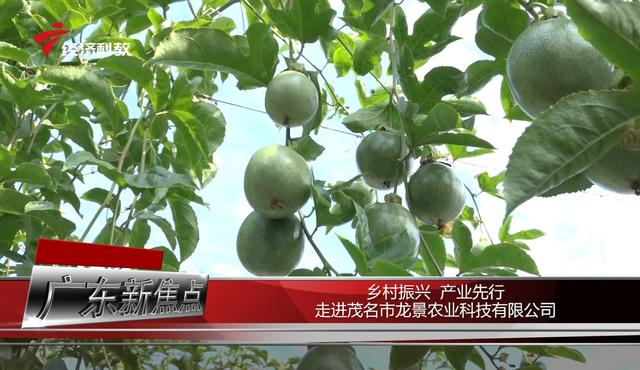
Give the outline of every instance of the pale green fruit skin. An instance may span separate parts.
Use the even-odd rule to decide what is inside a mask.
[[[368,223],[368,234],[359,222],[357,226],[357,238],[359,245],[363,247],[367,260],[371,264],[378,260],[386,260],[405,268],[413,267],[417,256],[420,242],[420,233],[414,218],[409,211],[399,204],[390,202],[373,204],[365,209]]]
[[[348,346],[342,346],[325,345],[321,346],[316,346],[310,349],[301,360],[297,367],[297,370],[364,370],[364,368],[358,359],[353,349]]]
[[[411,178],[408,185],[408,200],[411,206],[411,210],[418,219],[423,222],[430,225],[443,225],[456,219],[460,214],[465,206],[466,196],[464,185],[456,175],[452,168],[444,164],[434,162],[422,166]]]
[[[290,127],[300,126],[311,120],[315,115],[318,109],[318,96],[316,87],[310,79],[302,73],[297,71],[288,70],[281,73],[274,77],[267,87],[265,98],[265,108],[268,114],[273,121],[280,125]]]
[[[357,164],[365,182],[370,186],[376,189],[383,190],[393,189],[397,182],[402,181],[403,176],[403,166],[404,171],[408,171],[408,163],[402,166],[399,160],[405,157],[408,152],[407,147],[403,148],[401,137],[399,134],[388,131],[376,131],[365,137],[359,145],[356,152],[356,158]]]
[[[611,88],[614,84],[615,74],[612,65],[578,33],[577,27],[567,18],[555,18],[534,23],[517,38],[509,52],[506,65],[507,76],[514,99],[526,114],[534,118],[567,95],[581,91]]]
[[[640,192],[634,189],[635,186],[640,185],[640,147],[634,148],[626,148],[621,145],[619,145],[606,154],[591,166],[586,173],[588,179],[595,184],[607,190],[622,194],[635,194]]]
[[[303,157],[290,148],[278,145],[271,145],[261,149],[254,154],[247,165],[244,180],[244,190],[246,198],[253,209],[267,217],[274,218],[281,218],[286,217],[294,213],[302,207],[310,197],[312,182],[312,173]]]
[[[238,232],[236,247],[239,259],[246,270],[257,276],[285,276],[297,266],[302,256],[304,244],[304,237],[300,221],[292,216],[280,219],[273,219],[267,218],[254,211],[244,220]]]

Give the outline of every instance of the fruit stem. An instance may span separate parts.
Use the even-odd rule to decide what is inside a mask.
[[[476,199],[477,195],[471,191],[471,190],[465,183],[464,185],[471,197],[480,223],[484,229],[491,244],[494,245],[491,235],[483,219]]]
[[[306,225],[304,215],[300,210],[298,213],[302,228],[304,234],[307,239],[312,246],[318,256],[323,264],[326,271],[330,273],[337,275],[339,274],[332,266],[324,256],[317,245],[313,239],[313,235],[309,231]]]
[[[287,126],[285,130],[285,146],[290,146],[292,142],[291,135],[291,130],[289,126]]]
[[[528,2],[524,0],[517,0],[526,11],[531,15],[532,15],[535,20],[537,20],[541,17],[539,15],[532,6],[531,3]]]

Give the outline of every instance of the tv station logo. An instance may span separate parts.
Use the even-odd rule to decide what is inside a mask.
[[[204,315],[208,276],[201,274],[140,270],[125,268],[78,267],[41,266],[36,265],[33,269],[25,313],[22,328],[36,328],[65,325],[86,324],[153,319],[174,318]],[[119,251],[124,247],[112,247]],[[70,245],[85,243],[66,243]]]

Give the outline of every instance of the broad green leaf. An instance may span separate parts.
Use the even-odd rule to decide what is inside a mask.
[[[2,67],[0,74],[0,84],[3,85],[9,94],[10,98],[17,106],[20,111],[24,111],[45,104],[51,103],[51,98],[48,91],[36,91],[34,81],[33,79],[27,79],[15,78],[7,69],[8,64],[0,63]]]
[[[15,61],[20,63],[26,65],[28,59],[30,54],[22,49],[17,47],[12,44],[6,42],[0,41],[0,59],[6,59]]]
[[[542,197],[552,197],[557,196],[563,194],[568,194],[585,191],[589,189],[593,186],[593,183],[588,179],[584,173],[581,173],[570,178],[561,184],[539,195]]]
[[[507,203],[507,215],[524,202],[557,186],[580,173],[616,145],[626,130],[631,128],[636,129],[635,123],[640,117],[640,107],[637,94],[625,91],[601,91],[575,94],[564,99],[540,116],[529,126],[518,140],[511,155],[505,176],[505,196]]]
[[[569,347],[563,346],[551,346],[546,348],[546,352],[550,355],[556,357],[560,357],[569,359],[578,362],[585,363],[587,362],[585,356],[579,351],[575,349]]]
[[[392,6],[394,2],[391,0],[381,0],[377,1],[373,0],[353,1],[347,0],[343,0],[343,4],[345,5],[343,19],[345,23],[354,28],[369,33],[375,33],[378,28],[377,26],[382,25],[379,22],[385,14]]]
[[[326,277],[327,273],[323,270],[317,267],[312,270],[303,268],[294,270],[289,273],[288,276],[317,276]]]
[[[116,354],[117,358],[121,361],[125,369],[130,370],[139,370],[139,359],[137,355],[133,353],[129,346],[110,346],[109,350]]]
[[[81,197],[82,199],[98,204],[102,205],[109,194],[107,190],[100,188],[92,188],[84,193]],[[115,206],[116,201],[113,197],[108,204],[104,205],[112,210]]]
[[[324,152],[325,148],[312,139],[310,136],[303,136],[303,137],[293,140],[291,147],[307,161],[312,161],[316,159]]]
[[[439,103],[444,96],[458,92],[464,85],[464,73],[455,68],[451,67],[436,67],[432,69],[427,73],[422,81],[419,82],[414,72],[413,57],[409,49],[406,46],[402,51],[398,70],[400,83],[405,94],[410,101],[418,104],[422,113],[429,112],[435,105]]]
[[[465,72],[465,87],[458,94],[458,96],[470,95],[480,90],[496,76],[500,74],[501,70],[500,65],[495,61],[481,60],[473,63],[469,66]]]
[[[25,205],[24,212],[27,213],[35,211],[59,211],[59,207],[54,204],[53,203],[48,201],[39,200],[37,201],[31,201]]]
[[[481,15],[481,19],[482,25],[486,27],[494,33],[502,38],[512,44],[523,31],[529,26],[530,20],[525,10],[523,10],[517,1],[511,0],[486,0]]]
[[[70,370],[67,366],[65,362],[62,358],[57,358],[59,359],[54,359],[45,363],[43,369],[44,370]]]
[[[165,247],[155,247],[154,250],[161,250],[163,253],[162,270],[167,271],[178,272],[180,267],[180,263],[172,251]]]
[[[180,174],[173,173],[166,169],[161,167],[155,167],[141,174],[125,174],[124,176],[126,181],[130,186],[149,189],[154,188],[169,188],[178,186],[182,186],[192,188],[193,184],[188,176]]]
[[[144,248],[150,236],[151,229],[147,221],[141,218],[137,218],[132,227],[129,238],[129,246],[137,248]]]
[[[46,68],[40,76],[40,80],[47,83],[61,86],[66,88],[83,98],[91,100],[92,104],[106,114],[112,124],[118,123],[122,118],[122,113],[117,103],[118,99],[114,95],[113,91],[109,83],[93,69],[89,67],[69,67],[51,66]]]
[[[446,103],[438,103],[432,108],[426,116],[420,115],[413,119],[407,127],[407,136],[409,140],[409,144],[413,147],[421,145],[420,143],[428,137],[432,137],[436,133],[449,131],[455,129],[460,122],[460,117],[454,108],[450,105]]]
[[[502,190],[497,188],[504,180],[504,171],[494,176],[491,176],[486,172],[481,173],[476,176],[479,188],[484,192],[498,198],[503,199],[504,196]]]
[[[389,369],[394,370],[404,370],[417,364],[431,351],[431,346],[392,346],[390,352]]]
[[[286,2],[287,4],[287,9],[279,9],[273,6],[271,1],[265,1],[271,21],[276,27],[286,36],[300,41],[304,43],[312,43],[317,41],[320,36],[328,36],[332,31],[331,23],[336,14],[327,0],[290,0]]]
[[[446,357],[451,365],[455,370],[465,370],[466,364],[468,360],[469,356],[474,349],[474,346],[448,346],[444,348]]]
[[[109,219],[94,240],[94,243],[103,244],[120,245],[124,245],[125,233],[125,229],[118,226],[113,225],[112,220],[113,219]]]
[[[500,93],[502,106],[505,113],[505,118],[509,120],[531,121],[531,119],[517,104],[514,99],[507,79],[504,78],[501,85],[501,89]]]
[[[460,98],[450,98],[443,100],[448,104],[454,107],[455,110],[463,117],[467,117],[477,115],[487,115],[487,111],[485,105],[479,100],[475,98],[471,97],[462,97]]]
[[[423,261],[426,272],[431,276],[442,276],[440,272],[444,272],[447,258],[447,254],[444,240],[439,234],[436,228],[424,227],[420,229],[422,238],[420,248],[420,254]]]
[[[3,225],[0,229],[0,250],[6,249],[10,248],[13,244],[16,235],[19,230],[23,227],[23,223],[20,217],[10,214],[5,214],[0,217],[0,225]]]
[[[485,370],[486,368],[485,364],[484,359],[480,353],[475,347],[468,357],[468,360],[482,370]]]
[[[262,23],[254,23],[247,29],[246,37],[238,37],[234,38],[222,31],[213,29],[182,30],[173,33],[158,46],[151,62],[166,64],[200,70],[210,70],[224,72],[232,74],[238,79],[238,89],[248,89],[266,86],[273,76],[278,62],[278,46],[269,27]]]
[[[22,182],[27,183],[38,186],[47,187],[52,187],[52,179],[45,169],[40,165],[28,162],[20,164],[11,174],[7,176],[7,181]]]
[[[472,255],[467,255],[466,259],[463,259],[460,270],[466,272],[479,268],[494,267],[505,267],[520,270],[535,275],[539,274],[535,261],[528,255],[526,251],[516,245],[510,244],[498,244],[485,247],[480,254],[476,256]]]
[[[64,117],[65,123],[53,124],[53,128],[57,130],[65,137],[70,139],[84,150],[96,155],[97,155],[96,143],[94,142],[93,135],[93,131],[90,123],[80,117],[68,112]]]
[[[199,229],[196,215],[188,201],[175,197],[177,198],[169,198],[169,203],[173,218],[178,243],[180,250],[180,261],[183,262],[192,255],[199,241]]]
[[[351,257],[355,264],[357,272],[361,275],[364,276],[368,275],[369,269],[364,252],[357,246],[347,239],[342,237],[338,236],[341,242]]]
[[[606,58],[629,74],[636,82],[640,80],[640,31],[640,3],[617,0],[608,1],[596,0],[565,0],[570,17],[578,27],[583,37],[597,48]]]
[[[424,137],[414,144],[418,146],[428,144],[439,144],[458,145],[470,147],[489,149],[495,149],[492,144],[471,134],[461,133],[442,133]]]
[[[471,254],[471,250],[473,246],[473,242],[471,233],[467,226],[460,221],[456,221],[453,225],[452,234],[451,236],[454,243],[454,248],[455,258],[459,265],[461,270],[464,262],[468,259]]]
[[[0,180],[1,180],[10,174],[11,170],[12,161],[13,157],[9,151],[7,150],[5,146],[1,145],[0,146]]]
[[[365,75],[375,69],[380,64],[382,52],[386,50],[389,45],[386,39],[383,37],[372,35],[371,37],[361,44],[358,45],[355,50],[353,56],[353,68],[356,73],[360,75]]]
[[[143,65],[143,60],[137,57],[124,55],[120,56],[113,55],[99,60],[96,64],[97,67],[103,68],[120,74],[126,76],[126,77],[139,83],[142,87],[149,88],[153,77],[153,73],[148,67]]]
[[[389,261],[385,260],[378,260],[373,263],[373,265],[368,272],[366,276],[413,276],[412,274],[403,268]]]
[[[136,215],[137,219],[147,220],[152,222],[161,229],[171,248],[174,249],[177,244],[176,241],[176,232],[171,224],[164,218],[155,214],[144,211]]]
[[[28,196],[16,191],[12,189],[4,189],[0,188],[0,212],[16,215],[23,215],[25,212],[25,206],[34,199]]]
[[[360,109],[347,117],[343,120],[343,124],[351,131],[357,133],[361,133],[383,127],[391,129],[398,129],[400,126],[400,118],[397,109],[392,105],[379,105]]]

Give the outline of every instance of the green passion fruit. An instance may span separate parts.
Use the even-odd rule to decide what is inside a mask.
[[[326,345],[315,346],[308,351],[299,362],[297,370],[364,370],[363,366],[358,359],[355,352],[352,347],[348,346]]]
[[[526,114],[534,118],[567,95],[581,91],[611,88],[615,83],[615,75],[613,67],[594,47],[581,37],[576,26],[567,18],[561,17],[535,22],[520,35],[513,44],[508,55],[506,66],[507,77],[514,99]]]
[[[393,202],[387,202],[373,204],[365,209],[367,220],[366,225],[358,221],[356,234],[359,245],[363,248],[368,261],[372,263],[378,260],[385,260],[406,268],[410,268],[414,266],[420,243],[420,232],[412,214],[401,205]]]
[[[392,189],[398,182],[402,181],[404,172],[409,170],[410,161],[408,160],[403,166],[399,160],[407,156],[408,148],[403,147],[400,134],[394,132],[381,130],[372,133],[365,137],[359,145],[356,152],[356,160],[359,169],[365,182],[373,188],[383,190]]]
[[[408,199],[411,209],[416,217],[421,221],[427,224],[441,226],[457,218],[465,207],[466,195],[464,186],[451,167],[446,164],[435,162],[422,165],[411,178],[408,185]]]
[[[618,193],[625,194],[633,194],[640,195],[640,145],[632,146],[619,144],[593,164],[586,172],[587,178],[595,184],[607,190]]]
[[[304,158],[292,149],[281,145],[271,145],[258,150],[251,158],[246,169],[244,179],[244,190],[246,198],[251,206],[257,211],[265,216],[272,218],[281,218],[289,216],[301,208],[307,201],[311,195],[312,173]]]
[[[287,70],[274,77],[267,87],[265,98],[265,108],[268,114],[273,121],[280,125],[288,127],[293,127],[300,126],[311,120],[315,115],[318,109],[318,96],[316,87],[310,79],[304,74],[300,72],[291,70]]]
[[[285,276],[296,267],[302,256],[304,244],[304,237],[300,221],[293,216],[280,219],[270,219],[254,211],[242,223],[237,236],[237,253],[240,261],[247,271],[259,276]]]

